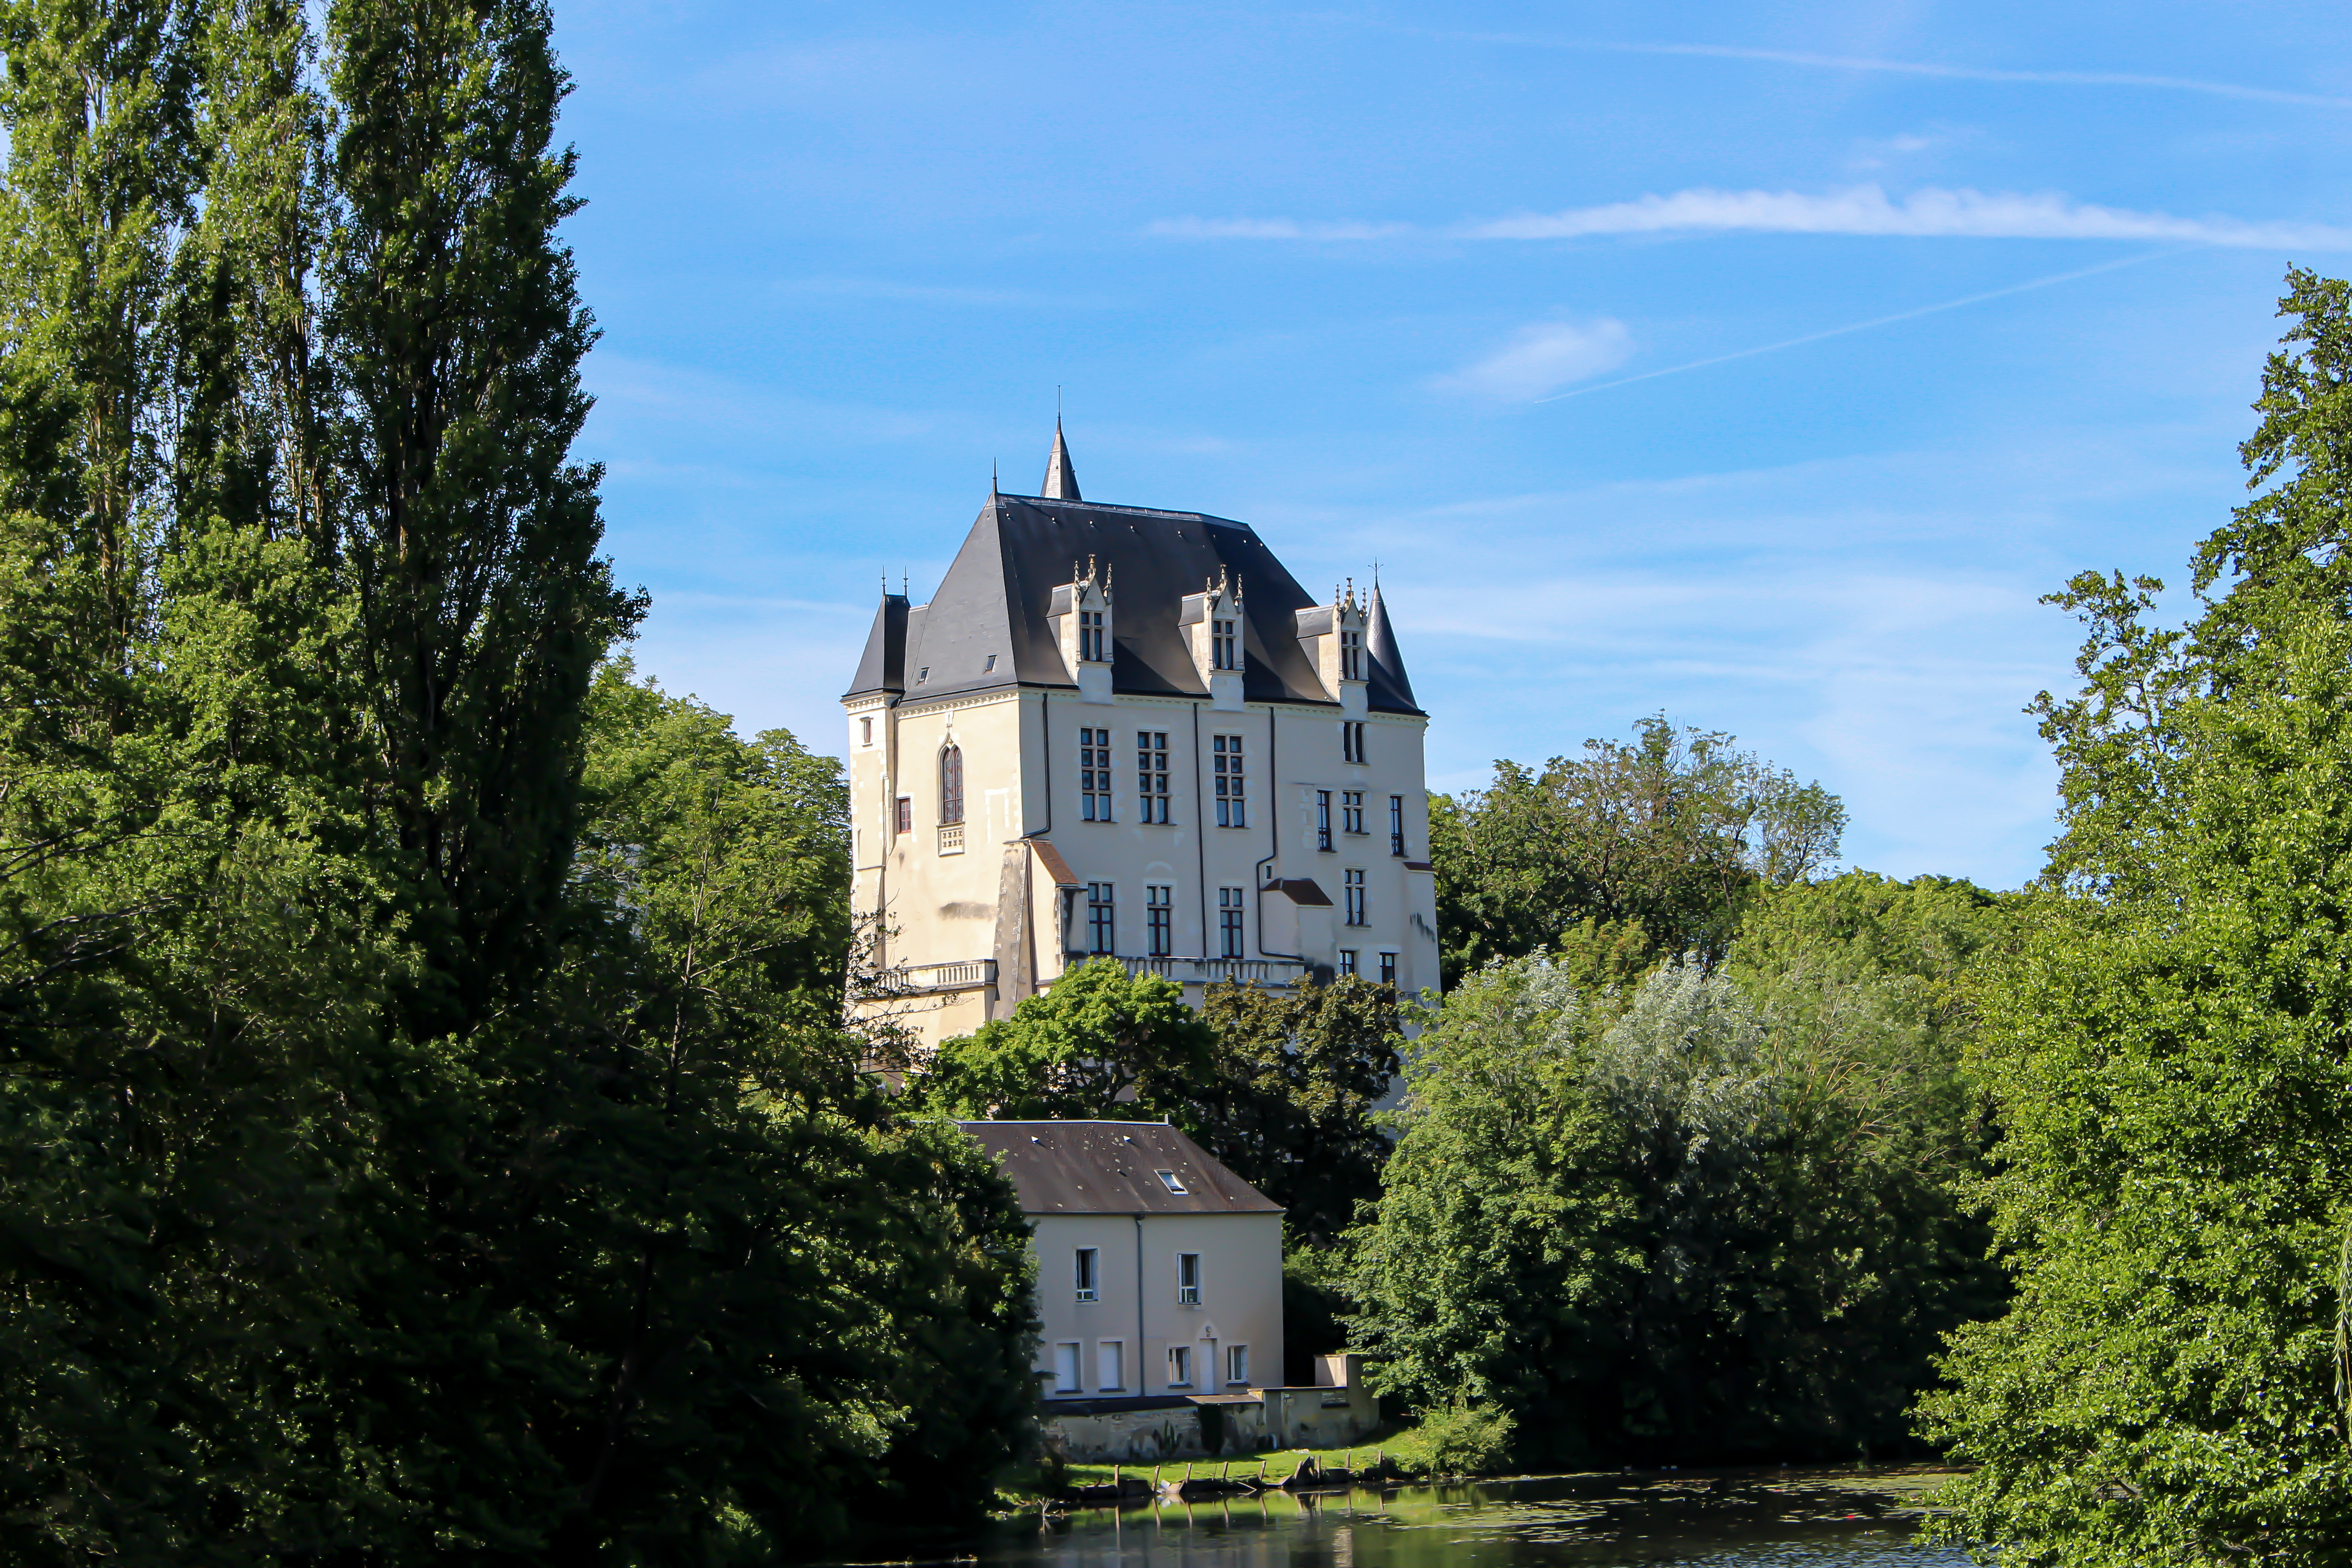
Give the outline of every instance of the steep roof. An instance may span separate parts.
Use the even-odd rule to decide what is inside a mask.
[[[1384,688],[1407,710],[1414,708],[1414,700],[1377,579],[1373,587],[1369,613],[1366,648],[1371,665],[1370,679],[1373,689]]]
[[[903,666],[908,605],[908,597],[885,591],[847,697],[880,691],[897,692],[904,689]]]
[[[1039,494],[1046,498],[1077,500],[1082,499],[1061,426],[1061,420],[1057,415],[1054,440],[1045,479]]]
[[[1279,1213],[1283,1210],[1171,1126],[1156,1122],[1049,1121],[970,1121],[958,1124],[998,1159],[1014,1184],[1024,1212],[1030,1215]],[[1167,1172],[1184,1191],[1177,1192],[1160,1177]]]

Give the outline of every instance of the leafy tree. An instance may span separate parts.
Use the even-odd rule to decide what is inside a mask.
[[[910,1085],[915,1102],[926,1110],[963,1119],[1179,1120],[1206,1075],[1212,1057],[1213,1031],[1185,1005],[1180,984],[1149,973],[1131,975],[1116,958],[1097,958],[1073,967],[1044,992],[1020,1001],[1010,1018],[991,1021],[971,1036],[944,1040]]]
[[[2344,1436],[2336,1341],[2348,1197],[2340,1132],[2352,1105],[2344,1044],[2352,1028],[2346,867],[2352,864],[2352,732],[2346,728],[2352,637],[2340,579],[2347,512],[2342,454],[2352,431],[2352,289],[2295,270],[2281,310],[2294,322],[2264,374],[2261,427],[2243,448],[2256,496],[2198,552],[2199,616],[2179,631],[2147,624],[2156,583],[2083,575],[2060,598],[2089,623],[2077,694],[2038,704],[2063,771],[2062,832],[2012,961],[1987,996],[1982,1076],[2005,1131],[1987,1199],[2015,1268],[2018,1303],[2007,1317],[1960,1334],[1948,1365],[1954,1386],[1926,1402],[1926,1429],[1975,1467],[1956,1487],[1950,1530],[2020,1563],[2336,1562],[2352,1513],[2352,1457]]]
[[[1834,860],[1846,816],[1837,797],[1736,748],[1728,735],[1677,729],[1661,716],[1640,721],[1634,744],[1589,740],[1581,758],[1555,757],[1539,771],[1500,761],[1489,788],[1432,800],[1432,857],[1436,871],[1441,949],[1448,987],[1487,960],[1543,951],[1583,920],[1639,926],[1652,952],[1719,958],[1753,889],[1799,880]]]

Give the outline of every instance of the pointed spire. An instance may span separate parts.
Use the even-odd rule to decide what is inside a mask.
[[[1082,499],[1063,433],[1058,413],[1047,471],[1040,493],[1043,498],[1078,500]]]
[[[1395,696],[1411,707],[1417,708],[1376,575],[1370,596],[1365,645],[1376,679],[1384,675]]]

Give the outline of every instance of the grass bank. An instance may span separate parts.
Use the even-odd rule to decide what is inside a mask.
[[[1067,1465],[1055,1479],[1035,1470],[1020,1476],[999,1488],[1006,1505],[1033,1507],[1072,1488],[1111,1484],[1115,1479],[1141,1479],[1150,1484],[1184,1479],[1188,1468],[1195,1479],[1230,1475],[1234,1479],[1263,1478],[1269,1486],[1291,1479],[1309,1460],[1323,1470],[1366,1469],[1382,1461],[1398,1473],[1417,1478],[1432,1475],[1445,1454],[1445,1433],[1437,1423],[1412,1423],[1382,1431],[1354,1445],[1324,1448],[1290,1448],[1192,1460],[1176,1459],[1148,1463]]]

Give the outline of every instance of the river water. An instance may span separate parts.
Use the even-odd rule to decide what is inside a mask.
[[[1966,1568],[1966,1554],[1916,1539],[1922,1504],[1943,1473],[1924,1468],[1670,1473],[1635,1477],[1553,1477],[1297,1497],[1280,1493],[1185,1504],[1155,1501],[1000,1526],[958,1552],[928,1560],[976,1562],[985,1568],[1540,1568],[1617,1564],[1691,1564],[1695,1568]]]

